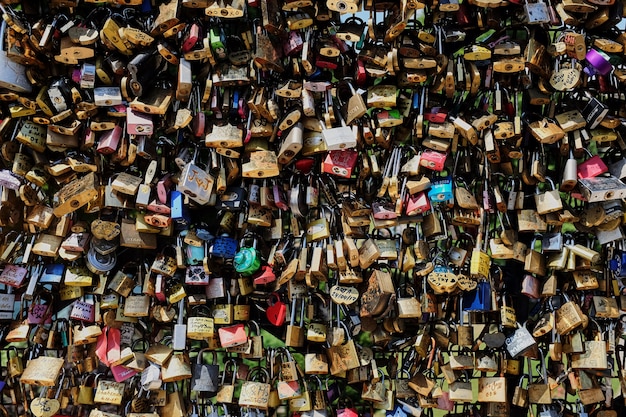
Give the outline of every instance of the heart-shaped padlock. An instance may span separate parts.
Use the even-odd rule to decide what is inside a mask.
[[[40,397],[33,400],[30,405],[30,412],[37,417],[52,417],[60,409],[60,405],[59,400]]]
[[[272,293],[268,301],[269,305],[266,310],[266,314],[268,321],[272,324],[276,326],[281,326],[284,324],[286,315],[286,306],[280,299],[279,295],[276,293]]]

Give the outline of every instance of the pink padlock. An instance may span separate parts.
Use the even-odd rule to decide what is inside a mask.
[[[300,53],[302,51],[304,42],[301,35],[299,31],[290,31],[288,36],[283,45],[283,50],[285,55],[290,56]]]
[[[596,177],[607,172],[608,172],[608,167],[604,162],[598,155],[594,155],[588,159],[578,165],[577,170],[577,175],[579,179]]]
[[[115,365],[110,367],[112,373],[116,382],[120,383],[126,381],[134,376],[138,373],[136,370],[124,367],[123,365]]]
[[[193,23],[190,28],[185,38],[181,49],[183,53],[190,52],[197,43],[201,36],[201,32],[200,27],[197,23]]]
[[[97,147],[97,152],[104,154],[111,154],[117,151],[118,146],[122,135],[122,128],[117,124],[114,129],[105,132],[100,138]]]
[[[220,344],[222,348],[226,348],[241,345],[248,341],[248,337],[246,333],[244,324],[240,323],[232,326],[222,327],[218,329],[218,335],[220,340]]]
[[[127,110],[127,119],[126,130],[128,134],[141,135],[153,135],[153,124],[152,117],[148,114],[143,113],[135,111],[128,107]]]
[[[431,206],[430,201],[425,192],[422,191],[414,195],[409,196],[406,206],[406,216],[414,216],[425,212],[430,210]]]
[[[375,219],[382,220],[387,220],[396,218],[397,216],[394,205],[390,201],[384,200],[381,200],[372,202],[372,215]]]

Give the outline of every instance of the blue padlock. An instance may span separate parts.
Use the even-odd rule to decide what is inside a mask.
[[[173,189],[170,193],[170,198],[171,218],[175,225],[175,229],[179,230],[186,229],[191,220],[187,206],[184,203],[184,196],[181,192]]]
[[[208,226],[204,224],[202,224],[196,226],[196,236],[200,239],[207,242],[212,240],[215,236],[208,230]]]
[[[217,236],[213,241],[209,249],[209,254],[215,257],[227,259],[232,259],[234,258],[238,248],[238,243],[236,239],[225,236]]]
[[[452,176],[446,176],[444,177],[440,177],[431,181],[431,187],[428,193],[428,197],[432,203],[439,203],[447,201],[453,199],[453,191]]]
[[[386,417],[408,417],[407,413],[403,410],[401,405],[397,404],[396,404],[393,409],[386,412]]]
[[[40,283],[47,284],[49,283],[56,284],[60,283],[63,277],[65,269],[65,265],[61,263],[52,263],[54,264],[49,264],[45,266],[42,275],[39,280]]]
[[[489,282],[485,280],[482,280],[478,282],[476,289],[469,292],[463,299],[463,310],[470,311],[492,311],[492,304],[491,287]]]
[[[626,277],[626,252],[618,250],[613,254],[613,258],[609,262],[609,266],[610,270],[614,271],[616,277]]]

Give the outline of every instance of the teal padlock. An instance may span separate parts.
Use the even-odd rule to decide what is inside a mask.
[[[261,264],[261,257],[259,252],[256,248],[257,241],[254,239],[251,247],[243,245],[243,241],[239,251],[235,254],[234,261],[234,267],[237,272],[244,276],[250,276],[257,272]]]

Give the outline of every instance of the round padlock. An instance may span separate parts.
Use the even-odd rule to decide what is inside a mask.
[[[115,266],[117,261],[117,257],[115,252],[104,255],[97,252],[94,247],[91,247],[87,254],[86,261],[86,266],[92,273],[101,275],[106,273],[112,270]]]

